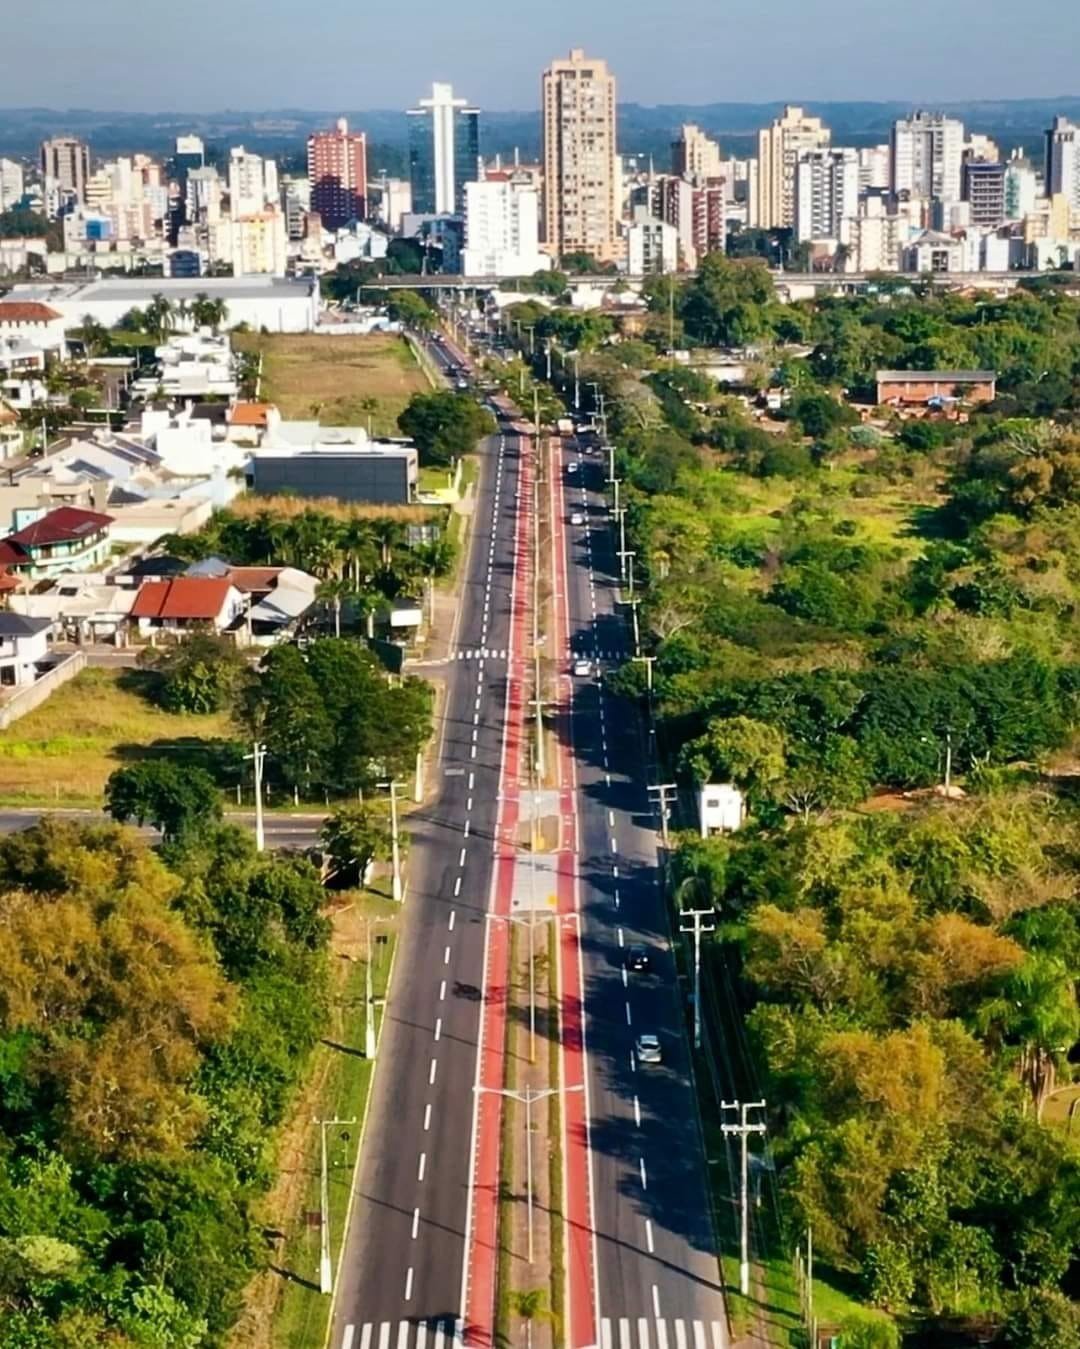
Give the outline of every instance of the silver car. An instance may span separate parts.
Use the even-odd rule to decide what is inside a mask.
[[[636,1052],[638,1061],[644,1064],[660,1064],[662,1060],[662,1052],[659,1038],[654,1034],[645,1033],[639,1036],[636,1042]]]

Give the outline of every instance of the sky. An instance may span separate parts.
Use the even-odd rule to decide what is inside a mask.
[[[1080,5],[1071,0],[883,0],[576,0],[204,0],[52,0],[47,4],[0,2],[0,106],[77,107],[134,112],[276,109],[378,109],[410,106],[433,80],[451,81],[471,101],[490,109],[528,109],[539,105],[539,73],[549,60],[576,45],[606,59],[617,76],[619,101],[652,104],[733,101],[894,99],[916,103],[1067,95],[1080,93]]]

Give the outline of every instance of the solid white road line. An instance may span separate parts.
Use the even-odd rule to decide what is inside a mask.
[[[431,1104],[427,1103],[425,1107],[423,1126],[423,1131],[428,1131],[430,1127],[432,1108]]]
[[[418,1235],[420,1212],[419,1207],[414,1208],[411,1232],[411,1239],[416,1240]]]
[[[423,1182],[426,1169],[426,1153],[421,1153],[419,1157],[418,1170],[418,1182]]]

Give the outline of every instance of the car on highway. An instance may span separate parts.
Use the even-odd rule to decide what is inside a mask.
[[[579,512],[573,512],[570,517],[570,523],[574,526],[582,526],[585,522],[583,514]]]
[[[636,1043],[636,1053],[638,1061],[644,1064],[662,1064],[662,1052],[659,1039],[655,1034],[646,1033],[638,1036]]]
[[[651,964],[649,953],[646,947],[636,943],[628,948],[626,956],[626,966],[631,972],[644,973],[649,971]]]
[[[567,464],[567,473],[573,474],[578,471],[579,465],[575,460]]]
[[[587,659],[578,659],[573,664],[573,675],[576,677],[591,677],[593,670],[591,661]]]

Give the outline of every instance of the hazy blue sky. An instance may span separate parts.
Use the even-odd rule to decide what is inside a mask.
[[[433,79],[451,80],[467,98],[489,108],[528,108],[538,105],[538,73],[549,59],[576,44],[608,59],[619,79],[619,99],[644,103],[818,99],[896,99],[918,101],[1076,94],[1080,85],[1080,4],[1069,0],[809,0],[464,0],[65,0],[24,4],[0,0],[0,104],[138,110],[300,107],[318,109],[407,107]]]

